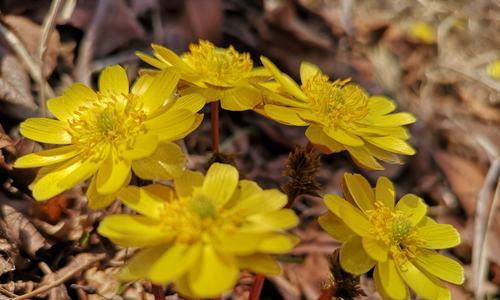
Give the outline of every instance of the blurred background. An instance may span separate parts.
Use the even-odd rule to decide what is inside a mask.
[[[410,192],[422,196],[430,207],[429,213],[440,222],[453,224],[461,232],[462,244],[447,253],[465,264],[467,278],[463,287],[451,286],[452,299],[493,299],[499,295],[500,275],[500,224],[498,220],[500,123],[500,0],[401,1],[319,0],[115,0],[48,1],[0,0],[0,181],[0,299],[11,299],[13,294],[23,294],[60,277],[67,272],[74,272],[65,284],[39,295],[48,299],[115,299],[117,289],[125,299],[152,299],[148,283],[142,282],[120,287],[114,277],[127,254],[96,235],[95,226],[103,216],[122,209],[115,205],[106,211],[96,212],[86,209],[82,186],[42,204],[31,199],[27,186],[34,176],[34,170],[16,170],[11,167],[15,157],[41,149],[41,145],[19,138],[18,126],[25,118],[42,114],[40,102],[57,95],[75,80],[95,85],[97,73],[107,65],[122,64],[133,79],[143,65],[133,53],[137,50],[150,53],[150,43],[162,44],[179,53],[186,51],[189,43],[204,38],[223,48],[232,45],[240,52],[249,52],[258,66],[260,54],[269,57],[284,71],[297,79],[300,62],[307,61],[317,64],[333,79],[350,77],[371,93],[386,95],[398,103],[400,111],[410,111],[419,119],[411,128],[416,155],[405,159],[405,165],[388,165],[385,171],[366,171],[356,168],[348,156],[342,153],[322,157],[323,166],[318,177],[324,193],[338,193],[343,172],[361,172],[374,183],[378,176],[387,176],[395,182],[399,196]],[[278,187],[287,180],[282,175],[288,154],[297,145],[305,146],[304,129],[281,125],[250,111],[243,113],[223,111],[221,117],[221,150],[234,156],[243,177],[256,180],[264,187]],[[294,205],[302,219],[301,226],[293,231],[303,239],[284,265],[284,275],[266,280],[262,299],[316,299],[329,275],[327,255],[340,245],[319,228],[315,218],[327,211],[320,198],[304,197]],[[190,155],[190,168],[204,169],[210,156],[210,127],[208,115],[202,126],[186,139],[186,148]],[[245,273],[229,299],[246,299],[253,278]],[[370,275],[361,279],[368,299],[378,299]],[[95,266],[96,254],[104,249],[111,257]],[[39,45],[47,45],[43,61]],[[54,4],[61,4],[55,15]]]

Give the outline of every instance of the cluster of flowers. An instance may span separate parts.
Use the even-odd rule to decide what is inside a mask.
[[[19,168],[41,167],[31,187],[35,199],[46,200],[91,178],[87,193],[89,206],[94,209],[104,208],[117,199],[138,213],[107,216],[100,224],[98,232],[120,246],[142,248],[119,274],[122,280],[148,279],[161,284],[173,282],[178,292],[191,297],[215,297],[236,285],[241,268],[262,274],[279,274],[281,269],[273,255],[287,253],[299,242],[298,238],[286,232],[300,221],[293,210],[286,208],[287,196],[275,189],[263,190],[254,181],[240,180],[235,166],[213,163],[205,174],[185,169],[186,157],[182,149],[175,143],[196,129],[204,118],[200,110],[209,102],[219,101],[223,109],[235,111],[250,110],[287,125],[308,127],[305,133],[313,146],[324,153],[347,151],[358,166],[368,169],[384,169],[380,162],[401,163],[398,154],[411,155],[416,151],[408,144],[409,134],[404,126],[416,120],[410,113],[392,113],[397,108],[394,102],[382,96],[371,96],[359,86],[347,80],[332,80],[315,65],[302,63],[300,69],[301,84],[297,83],[266,58],[260,58],[264,67],[255,67],[248,53],[238,53],[233,47],[219,49],[207,41],[200,41],[181,56],[164,47],[153,45],[154,56],[138,53],[140,59],[156,68],[144,70],[131,87],[125,70],[119,66],[108,67],[100,74],[97,92],[80,83],[73,84],[61,96],[47,101],[48,108],[56,119],[34,118],[24,121],[19,129],[23,135],[36,141],[62,146],[20,157],[14,165]],[[359,276],[375,267],[374,278],[379,292],[384,299],[407,299],[410,287],[417,295],[427,299],[450,299],[450,293],[439,279],[458,284],[463,282],[463,269],[458,263],[434,250],[456,246],[460,241],[457,231],[450,225],[438,224],[426,216],[427,207],[418,196],[407,194],[396,203],[393,184],[382,176],[374,189],[360,174],[345,174],[343,187],[345,199],[335,195],[324,195],[324,201],[330,211],[319,219],[320,225],[343,244],[340,253],[341,267],[348,272]],[[154,183],[140,187],[131,184],[134,176]]]

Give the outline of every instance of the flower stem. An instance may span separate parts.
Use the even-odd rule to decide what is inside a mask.
[[[254,280],[254,282],[251,289],[248,300],[256,300],[260,299],[260,295],[262,290],[265,278],[264,275],[260,274],[256,274]]]
[[[219,152],[219,101],[213,101],[215,102],[211,102],[211,116],[212,136],[212,150],[214,154]]]
[[[330,288],[325,289],[319,297],[318,300],[330,300],[334,297],[335,293],[334,288],[330,287]]]
[[[160,285],[152,284],[152,291],[155,300],[164,300],[165,298],[165,293],[164,288]]]

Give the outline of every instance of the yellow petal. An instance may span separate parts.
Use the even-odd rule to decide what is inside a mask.
[[[148,89],[152,82],[154,77],[148,74],[141,74],[135,81],[131,89],[131,93],[135,95],[140,96],[144,94]]]
[[[105,68],[99,75],[99,91],[102,93],[110,94],[114,95],[119,94],[123,94],[127,95],[129,92],[129,83],[127,75],[125,69],[118,65],[114,65]]]
[[[439,254],[434,251],[429,250],[421,249],[415,259],[411,260],[415,265],[421,269],[443,280],[459,285],[464,282],[464,269],[459,263],[454,260],[443,255]]]
[[[395,164],[402,164],[402,163],[399,157],[395,154],[386,150],[380,148],[369,143],[366,143],[365,146],[366,148],[370,153],[372,155],[377,159],[381,160],[388,163]]]
[[[387,207],[392,209],[394,207],[395,201],[395,190],[393,184],[387,177],[383,176],[382,176],[378,178],[376,186],[375,197],[376,201],[382,203]]]
[[[370,124],[375,126],[384,127],[394,127],[411,124],[415,122],[416,118],[412,114],[408,113],[396,113],[392,114],[379,116],[371,116],[359,122]]]
[[[370,257],[378,262],[384,262],[386,261],[388,257],[388,253],[389,249],[383,242],[379,241],[374,238],[370,237],[363,237],[362,240],[362,244],[365,251]]]
[[[365,140],[370,143],[385,150],[400,154],[409,155],[413,155],[417,152],[406,142],[400,139],[390,136],[385,136],[383,137],[364,137]]]
[[[122,157],[128,160],[135,160],[143,158],[149,156],[153,154],[157,148],[158,142],[158,137],[153,134],[146,134],[144,135],[140,135],[136,137],[133,144],[131,148],[123,151],[120,154]]]
[[[363,211],[372,210],[375,208],[374,203],[375,198],[371,187],[367,180],[360,174],[356,174],[344,173],[344,181],[352,197],[358,206]]]
[[[328,213],[319,217],[318,221],[322,228],[324,230],[337,240],[344,242],[348,240],[356,234],[338,217],[329,211]]]
[[[194,70],[182,60],[179,56],[169,49],[156,44],[151,45],[155,53],[155,56],[161,58],[175,67],[179,69],[183,72],[194,72]]]
[[[140,51],[136,51],[135,53],[139,58],[141,60],[150,65],[159,69],[163,69],[169,67],[170,65],[154,57]]]
[[[205,97],[197,93],[192,93],[194,94],[188,94],[181,97],[175,100],[174,105],[170,108],[171,110],[182,109],[190,111],[190,112],[195,113],[199,111],[203,108],[206,103]]]
[[[328,154],[334,152],[339,152],[345,149],[343,145],[339,143],[330,137],[323,131],[322,127],[315,125],[310,125],[307,129],[305,133],[306,137],[321,151]]]
[[[305,126],[310,125],[301,119],[293,109],[281,106],[268,104],[264,106],[264,111],[267,117],[277,121],[284,124],[294,126]]]
[[[115,194],[107,195],[102,195],[97,192],[96,185],[96,180],[95,175],[92,179],[90,184],[87,190],[86,194],[88,202],[88,207],[94,210],[104,208],[108,206],[117,199]]]
[[[301,83],[304,83],[312,77],[318,74],[322,73],[318,66],[308,62],[302,62],[300,66],[300,75]]]
[[[163,70],[156,75],[153,79],[145,92],[141,95],[139,99],[143,104],[144,109],[149,112],[153,112],[157,109],[164,104],[166,99],[171,96],[177,86],[178,80],[179,82],[180,75],[176,69],[170,67],[164,70]]]
[[[81,83],[73,84],[65,90],[62,96],[48,100],[47,102],[47,106],[49,110],[54,116],[60,120],[66,120],[71,118],[74,116],[74,112],[81,106],[87,103],[91,103],[97,100],[97,95],[92,89]]]
[[[204,115],[202,114],[197,114],[194,116],[194,120],[190,127],[182,127],[182,130],[179,130],[176,135],[169,135],[167,132],[165,135],[161,135],[161,137],[165,139],[165,141],[174,141],[179,140],[184,138],[196,129],[197,129],[203,120]],[[184,123],[187,124],[189,123]]]
[[[392,112],[396,109],[396,104],[391,100],[383,96],[371,96],[368,101],[368,108],[370,112],[370,114],[381,115],[385,115]]]
[[[153,265],[158,259],[166,250],[167,245],[154,246],[156,247],[147,248],[134,255],[120,271],[118,278],[122,281],[134,281],[148,278],[148,274],[150,269]]]
[[[129,162],[125,160],[118,157],[114,154],[110,153],[101,166],[97,172],[96,185],[97,190],[99,194],[106,195],[111,194],[116,192],[124,185],[126,180],[129,176],[131,166]]]
[[[364,146],[358,147],[345,146],[346,150],[348,151],[352,158],[355,163],[359,166],[366,169],[379,170],[383,170],[384,168],[374,157],[367,149],[365,144]]]
[[[370,230],[371,225],[365,215],[357,208],[356,208],[347,201],[343,199],[336,195],[329,194],[324,196],[324,201],[327,207],[335,214],[344,221],[347,226],[353,231],[357,234],[361,236],[369,236],[370,234],[369,228]]]
[[[339,127],[333,127],[335,128],[329,127],[330,128],[325,127],[323,129],[328,136],[340,143],[348,146],[352,146],[356,147],[363,146],[364,144],[363,140],[357,136]]]
[[[360,275],[367,272],[376,265],[376,261],[370,258],[370,257],[363,249],[361,238],[356,235],[342,245],[340,252],[340,264],[343,269],[348,272],[355,275]]]
[[[31,118],[21,123],[20,128],[20,133],[24,136],[36,141],[45,143],[54,144],[71,144],[71,136],[67,130],[67,125],[61,121],[52,119],[44,118]]]
[[[174,190],[164,185],[153,184],[141,188],[134,186],[128,186],[122,189],[118,192],[117,196],[124,204],[143,215],[155,219],[160,219],[165,203],[174,197]]]
[[[97,162],[90,159],[84,160],[79,160],[79,162],[67,168],[66,172],[64,172],[64,177],[61,176],[59,181],[54,183],[63,188],[68,189],[86,180],[96,173],[100,165],[100,162]]]
[[[241,87],[230,88],[230,89],[224,91],[222,98],[220,99],[221,103],[221,107],[226,110],[235,111],[240,111],[249,110],[253,108],[258,104],[262,102],[262,96],[260,92],[256,89],[252,87],[241,86]]]
[[[147,129],[152,133],[158,136],[160,141],[171,141],[182,138],[189,133],[192,129],[193,124],[197,121],[197,115],[187,110],[181,109],[183,110],[178,110],[168,111],[154,118],[149,120],[144,123]]]
[[[401,265],[396,265],[398,272],[405,282],[411,289],[415,291],[417,295],[423,298],[428,299],[436,299],[439,294],[439,287],[425,274],[416,267],[409,261],[407,261]]]
[[[294,227],[298,224],[299,220],[297,216],[293,210],[289,209],[281,209],[277,211],[272,211],[265,213],[261,213],[252,215],[247,217],[247,221],[251,223],[243,226],[242,229],[250,231],[264,231],[278,230],[280,229],[285,230]]]
[[[263,191],[262,188],[260,188],[256,182],[249,180],[245,180],[245,179],[239,181],[238,187],[240,191],[240,196],[241,202],[244,202],[246,198],[253,196],[255,194],[259,193]],[[272,203],[279,202],[277,203],[282,202],[284,201],[281,199],[277,199]],[[280,208],[283,206],[279,207]]]
[[[269,103],[274,103],[288,106],[292,107],[303,108],[307,108],[308,104],[301,100],[297,100],[291,96],[281,94],[277,91],[281,89],[281,85],[274,81],[270,82],[263,82],[265,83],[254,84],[256,88],[260,90],[265,98]]]
[[[237,169],[231,165],[218,163],[213,163],[210,167],[207,172],[202,186],[202,190],[205,196],[209,197],[216,206],[220,207],[224,206],[231,197],[235,191],[238,183],[239,175]]]
[[[241,256],[237,256],[237,262],[240,269],[244,269],[260,274],[273,275],[277,276],[281,274],[281,268],[279,264],[272,256],[264,254],[251,254],[253,255]]]
[[[200,172],[198,172],[187,170],[180,176],[175,178],[174,181],[177,194],[181,197],[187,197],[191,196],[195,187],[200,187],[203,185],[204,175]]]
[[[373,273],[373,279],[375,283],[375,287],[379,295],[382,300],[401,300],[399,299],[394,299],[389,296],[385,291],[380,279],[380,275],[378,273],[377,269],[378,265],[377,265]]]
[[[14,167],[19,168],[27,168],[40,167],[54,164],[71,158],[75,156],[79,153],[78,149],[75,146],[72,145],[60,147],[38,152],[25,155],[19,158],[15,162]]]
[[[99,234],[113,241],[114,243],[124,247],[141,247],[165,244],[169,243],[173,237],[175,233],[166,231],[161,227],[161,222],[147,217],[136,215],[111,215],[102,220],[97,230]]]
[[[149,270],[148,276],[153,282],[160,283],[165,283],[173,281],[182,276],[197,263],[200,258],[202,247],[200,243],[191,244],[173,243],[173,245],[166,250],[157,260]]]
[[[168,179],[181,175],[185,168],[186,157],[181,148],[175,143],[168,142],[166,143],[160,143],[154,152],[149,156],[132,162],[132,169],[137,176],[143,179],[153,180]]]
[[[293,249],[297,245],[300,240],[299,238],[293,235],[289,234],[279,234],[270,234],[266,237],[262,239],[262,240],[258,245],[258,250],[261,252],[273,254],[282,254],[287,253]]]
[[[279,82],[289,93],[299,99],[303,100],[307,98],[295,81],[294,81],[287,75],[281,72],[270,60],[265,57],[261,56],[261,61],[264,66],[271,72],[275,80]]]
[[[431,223],[426,225],[418,227],[417,233],[419,238],[425,241],[424,248],[433,249],[444,249],[454,247],[460,244],[460,235],[456,229],[452,225],[446,224],[433,224]]]
[[[406,128],[401,126],[399,127],[378,127],[361,125],[360,127],[357,123],[358,126],[353,127],[353,131],[357,134],[363,136],[392,136],[399,139],[406,140],[410,138],[410,134]]]
[[[237,263],[233,257],[217,253],[212,246],[204,245],[202,251],[202,256],[197,265],[189,274],[189,287],[194,293],[205,298],[218,296],[230,289],[235,285],[239,275],[239,270],[237,266]]]
[[[392,299],[396,299],[400,300],[407,299],[408,294],[408,290],[405,283],[399,274],[397,270],[393,259],[389,259],[385,262],[378,263],[373,274],[378,276],[380,282],[381,288],[377,287],[379,293],[382,287],[383,292]]]
[[[410,220],[412,225],[418,224],[427,213],[427,206],[421,198],[413,194],[406,194],[399,200],[396,206],[396,210],[402,211]]]
[[[240,199],[237,203],[234,208],[236,210],[243,216],[248,216],[254,214],[264,213],[268,212],[275,211],[285,206],[287,202],[287,196],[278,190],[276,189],[268,189],[270,190],[259,191],[257,190],[249,196],[243,195],[240,196]]]

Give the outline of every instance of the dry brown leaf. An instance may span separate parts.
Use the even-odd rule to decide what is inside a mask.
[[[36,252],[41,249],[46,249],[50,247],[50,245],[46,239],[42,236],[34,226],[24,215],[8,204],[2,203],[0,206],[0,210],[2,218],[0,220],[0,229],[4,232],[7,239],[12,243],[16,245],[25,252],[32,258],[36,257]]]
[[[38,58],[38,49],[42,32],[42,30],[40,26],[29,19],[21,16],[9,15],[3,17],[3,21],[13,30],[24,45],[33,58]],[[47,45],[48,47],[46,52],[44,68],[44,75],[47,77],[51,75],[57,64],[57,59],[59,54],[60,42],[60,37],[58,31],[55,29],[49,38]]]
[[[1,238],[0,241],[0,275],[10,272],[14,270],[15,270],[15,258],[18,254],[11,243],[5,239]]]
[[[25,109],[27,108],[34,111],[37,107],[32,95],[30,85],[30,77],[22,65],[15,56],[9,54],[2,57],[0,63],[0,99],[10,104],[21,106]]]
[[[84,277],[87,282],[89,286],[96,288],[98,292],[98,295],[88,295],[90,300],[99,300],[103,297],[111,298],[116,295],[120,284],[117,278],[117,275],[121,268],[116,267],[112,267],[101,270],[95,267],[90,269],[85,272]]]

